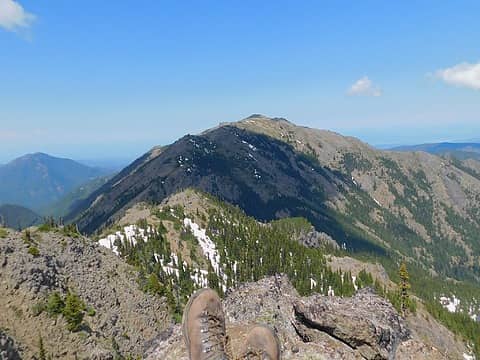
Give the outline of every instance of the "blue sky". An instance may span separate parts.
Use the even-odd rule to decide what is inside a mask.
[[[298,124],[333,130],[358,137],[373,144],[396,144],[461,139],[480,138],[480,24],[478,20],[480,1],[441,2],[437,1],[181,1],[66,1],[0,0],[0,163],[24,153],[39,151],[80,159],[101,158],[134,158],[154,145],[168,143],[187,133],[195,133],[224,121],[235,121],[254,113],[285,117]]]

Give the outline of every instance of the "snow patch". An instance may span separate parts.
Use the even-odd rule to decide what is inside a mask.
[[[257,148],[251,144],[244,140],[242,140],[242,143],[246,145],[251,149],[249,150],[256,151],[257,149]]]
[[[201,229],[198,224],[197,224],[190,219],[185,217],[184,221],[184,225],[187,229],[189,228],[197,240],[205,256],[210,262],[214,271],[218,276],[224,280],[224,282],[222,285],[223,290],[226,291],[226,287],[227,275],[223,271],[220,266],[220,255],[217,249],[215,244],[209,237],[206,233],[206,229]]]
[[[117,239],[116,235],[109,235],[105,238],[103,238],[98,241],[99,245],[107,248],[112,250],[118,257],[119,255],[118,247],[114,244],[116,239]]]
[[[359,290],[358,289],[358,285],[356,283],[356,276],[352,275],[351,278],[352,276],[352,281],[355,291]]]
[[[456,298],[456,297],[454,294],[452,298],[450,298],[445,296],[441,296],[440,298],[440,302],[442,306],[450,312],[453,313],[457,312],[457,308],[459,307],[460,303],[460,299]]]
[[[149,225],[146,229],[140,228],[136,225],[128,225],[123,228],[123,231],[116,231],[116,233],[107,235],[105,238],[101,238],[98,242],[99,245],[110,249],[118,256],[120,255],[118,250],[118,246],[114,244],[117,240],[123,244],[127,241],[133,246],[137,245],[138,241],[142,241],[147,242],[149,238],[149,235],[153,235],[156,234],[156,230]]]

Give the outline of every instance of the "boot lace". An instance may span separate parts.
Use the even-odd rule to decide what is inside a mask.
[[[207,312],[204,312],[201,317],[202,325],[201,331],[202,337],[203,351],[206,355],[206,359],[226,359],[225,354],[225,347],[226,343],[225,338],[225,330],[224,326],[218,317],[212,315]]]

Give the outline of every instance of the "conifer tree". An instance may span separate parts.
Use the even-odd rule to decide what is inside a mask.
[[[63,300],[59,293],[58,292],[54,292],[52,293],[51,293],[47,301],[47,303],[46,307],[47,311],[51,316],[60,314],[63,310],[65,305]]]
[[[403,262],[400,267],[399,271],[400,281],[400,294],[401,306],[402,314],[405,316],[406,311],[408,307],[409,300],[409,296],[408,292],[409,288],[410,290],[409,275],[405,262]]]
[[[78,331],[83,320],[84,315],[83,311],[85,307],[83,301],[75,294],[70,291],[67,295],[65,302],[65,306],[63,310],[63,315],[68,323],[67,328],[73,332]]]
[[[209,263],[207,279],[209,287],[214,290],[221,296],[224,294],[220,285],[220,280],[218,276],[210,263]]]
[[[47,360],[47,355],[44,346],[43,340],[40,334],[39,339],[39,360]]]

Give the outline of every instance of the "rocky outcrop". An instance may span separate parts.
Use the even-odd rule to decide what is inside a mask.
[[[23,348],[22,353],[26,359],[38,353],[39,337],[42,337],[46,351],[55,358],[82,358],[112,359],[120,355],[136,357],[142,354],[146,343],[157,336],[171,322],[165,302],[160,298],[146,294],[139,288],[137,271],[108,250],[98,246],[89,239],[81,237],[70,237],[55,233],[32,232],[32,243],[26,244],[22,238],[22,234],[11,231],[0,243],[0,329],[8,329],[6,333],[22,343]],[[67,330],[67,323],[63,316],[49,316],[43,309],[48,298],[55,291],[64,296],[69,291],[75,292],[87,306],[81,330],[74,333]],[[38,255],[32,255],[31,248],[38,248]]]
[[[298,235],[297,239],[303,246],[314,248],[318,248],[326,246],[330,247],[334,249],[339,249],[339,245],[337,243],[332,237],[325,233],[316,231],[314,227],[309,231],[307,231]]]
[[[0,360],[21,360],[20,352],[18,346],[15,341],[15,340],[10,337],[0,330]]]
[[[305,342],[313,342],[319,337],[319,333],[325,333],[361,354],[366,359],[394,359],[399,344],[409,338],[409,332],[404,321],[389,302],[375,295],[371,289],[366,288],[359,291],[355,296],[350,298],[328,297],[318,295],[296,301],[293,305],[297,322],[296,328],[299,335]]]
[[[275,330],[281,342],[283,359],[377,359],[462,359],[461,353],[457,354],[443,355],[436,348],[413,336],[404,320],[396,311],[391,304],[368,289],[361,290],[352,298],[329,297],[317,295],[306,298],[300,297],[289,281],[285,276],[274,276],[252,283],[245,284],[227,293],[224,301],[230,349],[235,353],[251,326],[256,323],[267,324]],[[176,325],[167,330],[151,343],[146,355],[146,359],[188,359],[183,341],[180,326]]]

